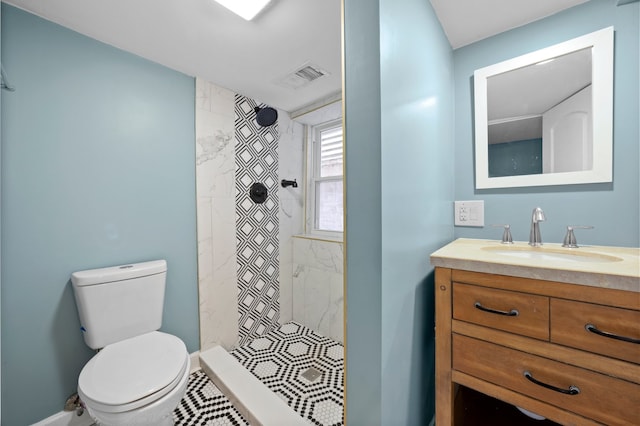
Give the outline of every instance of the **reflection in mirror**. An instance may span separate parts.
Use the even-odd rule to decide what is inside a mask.
[[[611,145],[613,28],[603,30],[475,71],[476,177],[476,188],[489,188],[567,184],[611,181]]]
[[[488,106],[488,135],[489,177],[587,170],[592,169],[592,134],[587,130],[591,128],[591,49],[588,48],[491,77],[487,80]]]

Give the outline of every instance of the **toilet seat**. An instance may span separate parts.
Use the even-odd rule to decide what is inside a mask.
[[[175,336],[160,332],[154,331],[106,346],[87,363],[80,374],[78,382],[78,392],[81,398],[87,405],[104,412],[117,413],[136,409],[154,402],[173,390],[180,381],[189,365],[189,355],[183,342]]]

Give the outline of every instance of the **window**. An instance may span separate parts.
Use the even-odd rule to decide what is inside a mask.
[[[307,166],[309,187],[307,202],[307,232],[328,236],[341,237],[343,230],[343,143],[342,120],[340,119],[309,127],[308,142],[308,161]]]

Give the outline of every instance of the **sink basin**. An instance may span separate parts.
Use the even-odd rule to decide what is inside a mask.
[[[572,262],[603,263],[623,261],[618,257],[598,253],[582,251],[573,251],[576,249],[557,249],[541,247],[519,247],[497,246],[482,247],[483,250],[499,255],[524,259],[546,261],[568,261]]]

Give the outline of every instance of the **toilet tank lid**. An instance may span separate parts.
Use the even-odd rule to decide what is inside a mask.
[[[163,273],[167,271],[167,265],[165,260],[155,260],[146,262],[121,265],[110,267],[80,271],[72,273],[71,279],[73,286],[85,286],[125,280]]]

